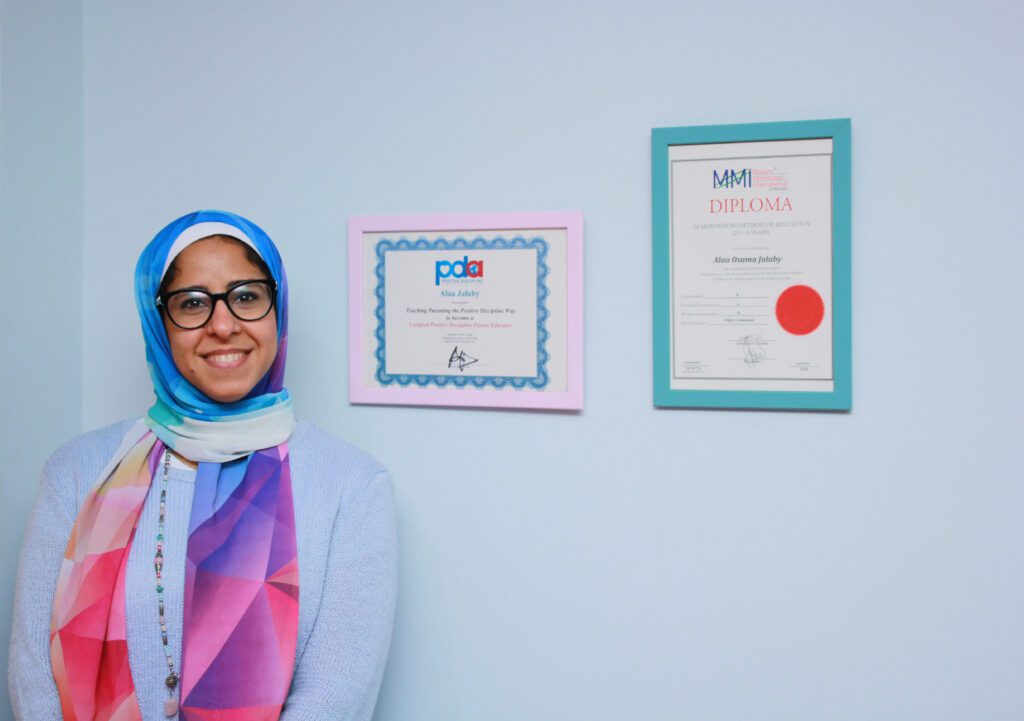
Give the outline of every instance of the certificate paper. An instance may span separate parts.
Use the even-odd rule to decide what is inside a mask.
[[[443,222],[428,217],[354,218],[350,224],[350,274],[359,290],[352,307],[350,397],[355,402],[572,408],[582,390],[577,345],[582,333],[580,298],[576,287],[577,227],[569,223],[539,227],[514,213],[502,223],[482,223],[482,216],[447,216]]]
[[[831,138],[787,141],[676,146],[669,151],[671,168],[672,348],[672,389],[791,390],[833,391],[832,338],[829,310],[832,306]]]
[[[850,408],[849,199],[849,120],[657,129],[653,133],[655,358],[655,398],[658,405],[709,407],[759,407],[845,410]]]
[[[379,233],[373,246],[376,257],[376,368],[369,368],[380,385],[394,384],[443,387],[449,384],[499,388],[505,386],[544,388],[552,382],[547,370],[549,243],[559,231],[550,229],[542,233],[506,238],[504,232],[485,235],[458,232],[412,240]]]

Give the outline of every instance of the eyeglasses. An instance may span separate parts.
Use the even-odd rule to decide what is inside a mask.
[[[161,295],[156,300],[156,304],[163,307],[168,317],[177,327],[187,330],[197,329],[205,325],[211,319],[217,301],[222,299],[233,316],[242,321],[256,321],[265,317],[273,308],[277,284],[270,281],[255,280],[241,282],[223,293],[213,294],[197,289],[184,289]]]

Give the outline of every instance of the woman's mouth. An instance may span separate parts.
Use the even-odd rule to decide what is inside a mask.
[[[248,351],[236,351],[214,352],[203,356],[204,360],[213,367],[221,369],[229,369],[237,367],[244,363],[249,353]]]

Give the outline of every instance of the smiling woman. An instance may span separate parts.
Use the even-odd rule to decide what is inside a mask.
[[[144,249],[136,268],[136,298],[156,400],[144,419],[95,431],[65,444],[47,464],[23,548],[13,622],[10,669],[11,695],[17,719],[156,721],[160,718],[289,721],[330,718],[370,719],[388,651],[395,601],[396,536],[389,474],[368,455],[293,416],[291,397],[283,385],[287,340],[287,281],[277,248],[257,225],[230,213],[203,210],[173,221]]]
[[[174,364],[191,384],[215,401],[227,404],[242,399],[268,371],[277,354],[277,324],[269,284],[272,280],[268,272],[250,259],[242,241],[218,235],[197,241],[180,253],[169,268],[162,286],[169,286],[160,295],[161,305],[165,308],[164,323]]]

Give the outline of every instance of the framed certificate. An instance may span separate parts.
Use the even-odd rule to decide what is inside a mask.
[[[850,410],[851,402],[850,215],[850,120],[849,119],[653,129],[652,137],[654,403],[658,406]]]
[[[578,212],[525,213],[354,217],[349,220],[350,338],[349,398],[353,403],[532,408],[581,410],[583,398],[582,357],[582,214]]]

